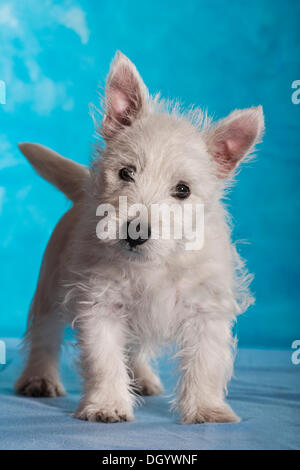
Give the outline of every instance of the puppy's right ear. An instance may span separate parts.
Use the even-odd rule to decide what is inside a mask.
[[[105,139],[108,140],[121,130],[123,127],[132,125],[134,120],[146,114],[148,109],[149,95],[148,91],[135,66],[125,55],[118,51],[112,63],[107,80],[105,91],[105,113],[102,124],[102,134]]]

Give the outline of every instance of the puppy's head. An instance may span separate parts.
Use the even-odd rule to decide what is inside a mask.
[[[182,217],[194,219],[196,205],[203,205],[206,216],[215,210],[215,205],[221,196],[226,180],[230,179],[241,161],[250,154],[263,135],[264,119],[261,107],[233,111],[226,119],[213,124],[198,110],[180,114],[176,106],[171,107],[155,98],[151,98],[145,85],[134,65],[122,53],[118,52],[111,66],[106,85],[104,103],[105,111],[101,129],[101,133],[106,145],[101,157],[94,165],[96,180],[95,186],[100,202],[112,205],[115,209],[118,223],[117,240],[106,240],[125,256],[131,259],[148,260],[181,252],[186,246],[187,232],[183,230],[182,237],[174,236],[176,225],[181,221],[183,227]],[[157,233],[161,227],[160,223],[153,228],[151,214],[154,206],[172,207],[170,215],[170,236],[164,237]],[[131,221],[136,220],[133,210],[125,213],[124,206],[120,209],[120,196],[127,204],[127,211],[133,204],[140,204],[142,209],[138,212],[138,222],[130,228]],[[193,230],[194,222],[188,219],[186,226]],[[191,209],[184,214],[184,209],[188,204]]]

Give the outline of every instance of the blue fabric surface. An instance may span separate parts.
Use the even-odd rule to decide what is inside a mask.
[[[300,367],[292,364],[290,351],[280,350],[240,350],[237,355],[235,378],[231,383],[229,394],[229,401],[235,410],[242,418],[242,422],[237,424],[207,424],[182,426],[177,423],[178,417],[169,411],[168,396],[174,388],[175,378],[171,371],[172,364],[164,358],[158,363],[160,372],[166,391],[165,396],[147,397],[144,405],[135,410],[136,421],[131,423],[107,424],[85,422],[74,419],[70,414],[75,410],[79,397],[79,381],[73,362],[74,351],[71,346],[64,346],[62,362],[62,377],[68,393],[67,397],[52,399],[25,398],[14,395],[12,387],[22,362],[17,352],[18,340],[7,340],[7,364],[0,369],[0,449],[190,449],[300,449]]]

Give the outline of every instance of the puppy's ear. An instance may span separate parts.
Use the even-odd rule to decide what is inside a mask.
[[[241,160],[251,153],[254,149],[255,145],[260,142],[264,131],[264,119],[262,107],[258,106],[243,110],[238,110],[234,111],[226,118],[215,124],[208,133],[207,139],[208,149],[210,153],[214,158],[218,165],[218,177],[225,178],[230,175],[239,164]]]
[[[102,125],[102,134],[105,139],[111,138],[125,126],[130,126],[134,120],[147,113],[149,96],[148,91],[135,66],[125,55],[118,51],[112,63],[107,80],[105,91],[105,113]]]

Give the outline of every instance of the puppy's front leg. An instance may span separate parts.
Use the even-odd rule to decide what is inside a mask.
[[[88,315],[80,321],[79,332],[79,340],[81,351],[81,370],[84,380],[84,395],[75,414],[76,417],[84,420],[104,422],[112,422],[129,421],[133,420],[133,396],[129,390],[130,381],[125,361],[124,349],[125,343],[125,336],[124,325],[121,319],[117,318],[113,313],[99,311],[99,312]]]
[[[226,385],[232,374],[233,359],[232,348],[233,344],[230,321],[226,321],[204,318],[197,318],[187,319],[180,329],[179,342],[181,344],[180,363],[182,374],[179,392],[178,406],[182,419],[182,424],[188,424],[208,422],[238,422],[239,418],[225,401],[225,396]]]

